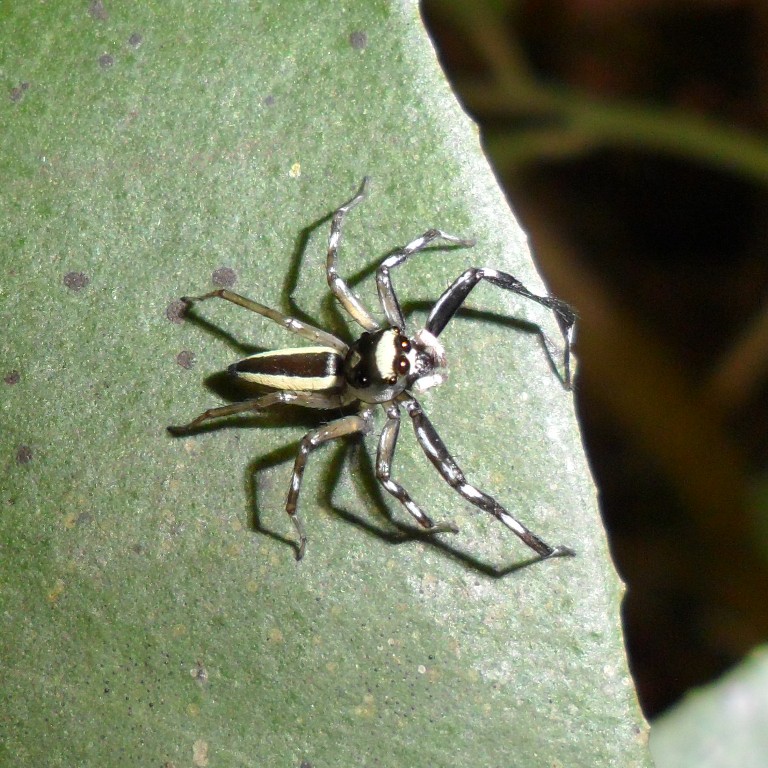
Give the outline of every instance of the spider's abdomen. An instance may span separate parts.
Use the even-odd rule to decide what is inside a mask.
[[[248,357],[230,366],[228,371],[242,380],[272,389],[288,391],[335,392],[341,391],[345,385],[343,373],[344,359],[337,351],[329,347],[316,346],[263,352]]]

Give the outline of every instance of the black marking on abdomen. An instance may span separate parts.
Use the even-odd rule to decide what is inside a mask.
[[[343,388],[343,359],[340,354],[331,348],[320,347],[279,350],[261,353],[246,358],[229,367],[229,372],[242,379],[275,389],[305,391],[330,391]]]

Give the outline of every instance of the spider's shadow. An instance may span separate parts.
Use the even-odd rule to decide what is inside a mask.
[[[494,578],[499,578],[542,561],[542,557],[532,557],[501,568],[481,560],[449,543],[449,537],[460,534],[445,534],[445,538],[431,534],[421,528],[408,525],[394,517],[379,485],[376,481],[374,469],[369,453],[365,449],[362,437],[357,437],[338,445],[322,471],[320,502],[348,523],[391,545],[398,545],[412,541],[421,541],[435,547],[462,564],[465,568],[477,571]],[[293,461],[297,450],[297,444],[288,444],[256,459],[248,467],[246,480],[247,494],[252,501],[252,525],[254,530],[297,550],[296,538],[290,538],[267,527],[262,522],[258,501],[259,491],[266,490],[273,495],[277,491],[270,482],[268,489],[259,483],[258,477],[267,470]],[[390,525],[389,529],[383,528],[360,515],[338,506],[334,501],[334,496],[345,470],[345,465],[354,463],[358,465],[350,473],[361,490],[370,496],[373,504]]]
[[[426,542],[470,568],[497,579],[541,561],[541,557],[533,557],[500,568],[483,561],[449,543],[449,533],[439,538],[421,528],[404,524],[393,516],[388,500],[376,478],[371,457],[359,437],[338,446],[325,468],[321,482],[323,503],[346,521],[391,544],[400,544],[414,539]],[[333,334],[349,339],[351,334],[334,296],[329,292],[321,304],[321,314],[331,319],[331,323],[319,323],[300,307],[294,298],[302,272],[304,256],[312,233],[333,218],[331,212],[302,229],[295,243],[281,294],[281,307],[288,307],[288,314],[308,324],[320,327],[331,325]],[[252,461],[247,468],[246,488],[252,506],[251,514],[253,529],[296,549],[294,540],[267,528],[262,524],[258,506],[259,483],[257,478],[264,470],[293,461],[299,444],[294,443],[282,446]],[[261,412],[252,416],[213,422],[200,427],[195,433],[213,431],[223,427],[248,428],[255,427],[302,427],[308,431],[318,425],[317,413],[308,409],[283,406],[278,410]],[[357,468],[352,474],[356,482],[392,526],[388,531],[353,512],[334,505],[333,497],[351,453]],[[540,325],[486,311],[460,308],[456,316],[492,323],[537,336],[552,369],[562,382],[563,378],[551,353],[551,344]],[[253,394],[252,390],[245,397],[243,384],[223,371],[204,379],[205,386],[220,397],[231,402],[238,402]],[[243,355],[255,354],[264,348],[241,342],[227,331],[205,319],[195,312],[190,312],[187,318]],[[350,286],[355,286],[374,273],[382,260],[378,258],[346,279]],[[429,312],[435,301],[416,300],[403,303],[402,308],[406,317],[415,312]],[[457,246],[439,246],[431,250],[455,250]],[[281,493],[282,489],[274,489],[275,493]]]
[[[448,533],[438,536],[428,533],[422,528],[404,524],[393,515],[384,495],[381,485],[377,482],[371,456],[360,441],[353,445],[353,459],[359,465],[351,474],[357,481],[363,491],[368,494],[377,508],[383,511],[388,521],[397,531],[396,533],[383,532],[358,516],[333,504],[333,495],[340,479],[344,454],[340,452],[341,461],[334,478],[327,488],[324,500],[336,513],[348,522],[356,525],[394,544],[417,540],[436,548],[460,563],[468,569],[476,570],[490,577],[499,578],[541,562],[544,558],[535,556],[500,567],[484,561],[453,544],[460,533]]]

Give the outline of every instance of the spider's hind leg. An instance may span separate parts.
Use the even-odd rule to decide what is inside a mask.
[[[313,343],[333,348],[343,353],[347,352],[347,345],[333,335],[323,330],[310,325],[257,302],[226,289],[218,289],[202,295],[193,297],[182,297],[182,301],[187,305],[213,298],[219,298],[235,304],[263,316],[304,339]]]
[[[208,421],[237,414],[263,410],[280,404],[293,405],[322,410],[340,407],[340,398],[312,392],[296,391],[275,391],[256,398],[209,409],[204,412],[190,422],[184,425],[168,426],[167,429],[172,435],[177,436],[189,434]]]

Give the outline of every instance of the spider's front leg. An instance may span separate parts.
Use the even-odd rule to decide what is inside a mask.
[[[463,247],[471,247],[475,244],[474,240],[458,237],[437,229],[429,229],[422,235],[389,256],[379,266],[376,273],[376,279],[377,289],[381,306],[388,320],[393,326],[404,329],[405,323],[401,308],[392,284],[390,270],[406,261],[409,257],[425,249],[436,240],[442,240],[452,245]]]
[[[398,399],[412,420],[417,439],[424,452],[446,482],[468,501],[483,510],[491,514],[511,530],[529,547],[543,559],[562,556],[575,556],[574,551],[567,547],[549,545],[519,521],[490,496],[468,483],[462,471],[416,400],[410,395],[401,395]]]
[[[329,287],[351,317],[368,332],[379,330],[379,325],[345,281],[338,273],[336,264],[344,220],[349,211],[366,198],[369,178],[365,176],[357,193],[348,201],[337,209],[333,216],[327,254],[326,274]]]
[[[542,296],[532,293],[516,278],[510,274],[486,267],[473,267],[468,269],[443,293],[434,306],[426,322],[425,330],[437,338],[463,303],[473,288],[482,280],[487,280],[493,284],[529,299],[553,311],[565,342],[563,353],[563,374],[560,381],[567,390],[572,386],[570,363],[570,355],[574,334],[576,318],[575,312],[568,304],[553,296]],[[553,365],[557,354],[553,354],[554,346],[544,332],[540,331]]]
[[[386,408],[388,419],[381,433],[376,460],[376,474],[377,478],[384,488],[403,505],[408,512],[416,519],[418,523],[430,533],[458,532],[457,526],[450,522],[434,523],[413,500],[408,492],[398,483],[391,479],[391,466],[398,438],[400,422],[400,412],[396,402],[392,402]]]

